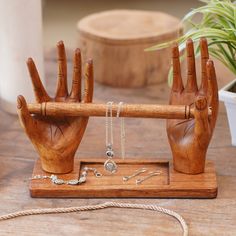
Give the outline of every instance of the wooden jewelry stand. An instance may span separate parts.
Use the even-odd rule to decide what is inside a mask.
[[[123,161],[119,159],[115,159],[118,166],[118,171],[114,174],[105,173],[103,165],[105,158],[101,159],[102,158],[92,159],[75,159],[74,169],[71,173],[60,175],[60,178],[65,179],[78,179],[83,166],[98,168],[96,169],[103,173],[102,178],[97,178],[91,174],[88,177],[86,183],[79,185],[72,186],[68,185],[55,185],[49,180],[31,180],[30,187],[30,192],[32,197],[79,197],[83,198],[106,197],[121,197],[125,198],[130,197],[140,197],[183,198],[215,198],[217,195],[217,186],[215,170],[213,163],[209,161],[206,162],[205,173],[194,175],[185,174],[175,171],[171,161],[158,160],[131,160]],[[123,182],[122,177],[128,175],[145,166],[148,170],[153,171],[157,169],[161,171],[161,175],[146,180],[143,184],[137,185],[135,183],[135,179],[132,179],[128,182]],[[42,175],[49,174],[42,170],[40,161],[38,160],[35,165],[33,172],[33,176],[38,175]],[[141,175],[137,177],[142,177]]]
[[[41,82],[36,68],[31,58],[27,62],[34,88],[37,104],[27,104],[23,96],[18,96],[18,112],[20,121],[26,133],[39,153],[40,159],[35,164],[32,176],[56,174],[60,178],[65,180],[78,179],[84,167],[95,168],[104,175],[100,179],[89,174],[86,183],[79,185],[55,185],[48,179],[31,180],[30,191],[32,197],[163,197],[186,198],[213,198],[217,196],[217,185],[215,168],[213,162],[205,161],[207,149],[214,130],[218,109],[218,92],[213,62],[208,59],[207,41],[201,38],[200,44],[202,63],[202,82],[199,90],[197,89],[193,45],[191,39],[187,43],[188,65],[188,78],[186,87],[184,89],[181,78],[178,45],[173,46],[173,64],[174,78],[169,105],[124,104],[120,113],[120,117],[167,118],[167,133],[173,156],[173,161],[160,160],[156,159],[147,160],[137,159],[125,160],[114,158],[119,170],[114,174],[106,173],[103,166],[105,158],[78,159],[74,159],[74,155],[79,145],[86,127],[89,116],[106,116],[106,104],[92,104],[93,86],[93,68],[91,59],[86,65],[85,80],[85,91],[83,99],[81,99],[81,58],[79,49],[75,51],[74,64],[74,71],[71,94],[68,94],[66,76],[66,59],[64,46],[63,42],[58,42],[58,60],[59,66],[58,85],[55,99],[50,98],[46,92]],[[139,185],[135,185],[135,178],[127,182],[122,181],[122,177],[129,175],[144,167],[151,171],[160,170],[160,175],[151,178]],[[112,107],[114,117],[117,111],[117,107],[115,103]],[[137,177],[145,177],[144,173]]]

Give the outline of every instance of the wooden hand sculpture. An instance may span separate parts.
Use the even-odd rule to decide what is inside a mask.
[[[75,153],[80,143],[87,125],[88,117],[54,117],[38,115],[30,115],[26,102],[23,96],[19,95],[17,99],[17,105],[20,122],[29,138],[38,152],[40,156],[43,170],[52,173],[67,173],[73,171],[74,157]],[[62,40],[57,44],[58,56],[58,77],[57,88],[55,98],[49,97],[40,79],[36,66],[31,58],[28,59],[27,63],[34,90],[35,97],[37,103],[49,102],[77,102],[88,103],[92,102],[93,90],[93,67],[92,60],[89,60],[86,64],[84,96],[81,101],[81,54],[79,49],[76,49],[74,56],[74,62],[72,86],[70,94],[68,94],[67,83],[67,65],[65,49]]]
[[[206,152],[214,130],[218,112],[218,90],[216,76],[213,62],[209,58],[207,41],[204,37],[200,41],[201,63],[201,84],[198,89],[196,75],[195,62],[194,47],[191,39],[188,40],[186,45],[187,55],[187,83],[185,87],[183,85],[181,74],[178,45],[174,45],[172,52],[173,60],[173,82],[170,100],[170,104],[177,105],[189,105],[194,107],[195,119],[179,120],[167,120],[167,133],[173,156],[174,164],[174,169],[180,172],[190,174],[196,174],[204,172]],[[210,107],[212,112],[211,116],[208,116],[208,107]]]

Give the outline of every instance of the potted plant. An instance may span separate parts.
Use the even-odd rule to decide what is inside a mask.
[[[219,97],[221,101],[225,101],[224,102],[226,109],[229,123],[231,135],[232,143],[233,146],[236,146],[236,105],[236,79],[230,83],[228,84],[219,91]]]
[[[206,4],[190,11],[182,20],[185,30],[184,34],[176,40],[180,45],[180,50],[184,50],[186,41],[189,37],[194,41],[198,41],[202,37],[206,37],[208,41],[209,52],[212,57],[216,58],[220,61],[230,70],[236,75],[236,2],[229,0],[200,0]],[[220,100],[225,102],[231,134],[232,140],[232,145],[236,145],[236,79],[219,91]],[[156,45],[146,50],[156,50],[168,47],[174,42],[172,41]],[[170,70],[169,77],[169,83],[172,83],[172,70]],[[199,47],[196,47],[196,55],[197,57],[200,53]],[[195,15],[200,15],[201,17],[200,21],[195,19]]]

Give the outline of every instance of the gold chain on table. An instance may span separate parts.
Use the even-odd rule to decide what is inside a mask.
[[[37,215],[43,214],[64,213],[77,212],[82,211],[97,210],[111,207],[120,208],[142,209],[149,210],[157,211],[171,216],[177,219],[181,225],[183,230],[183,236],[188,236],[188,227],[185,221],[182,217],[182,216],[175,212],[171,210],[160,207],[160,206],[148,204],[136,204],[126,203],[110,202],[106,202],[104,203],[95,205],[85,206],[72,207],[62,208],[51,208],[33,209],[21,211],[16,212],[0,216],[0,221],[11,219],[22,216]]]

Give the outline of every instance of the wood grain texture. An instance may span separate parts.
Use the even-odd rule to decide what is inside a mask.
[[[79,38],[78,43],[82,50],[82,54],[86,57],[92,57],[96,65],[95,76],[95,80],[101,83],[115,87],[121,87],[125,88],[132,87],[141,87],[162,82],[167,80],[168,69],[171,62],[167,59],[170,54],[170,48],[160,50],[159,52],[145,52],[144,50],[158,43],[173,40],[182,34],[182,26],[177,18],[161,12],[130,10],[112,10],[90,15],[79,21],[78,26]]]
[[[80,143],[86,128],[89,117],[69,117],[65,116],[55,117],[51,117],[40,114],[32,116],[29,112],[25,98],[20,94],[17,99],[17,108],[20,122],[25,132],[40,155],[42,167],[45,171],[53,173],[67,173],[73,171],[74,159],[75,153]],[[54,103],[59,102],[68,103],[72,102],[81,103],[79,102],[87,103],[92,102],[93,90],[93,64],[90,59],[86,64],[84,94],[82,101],[81,98],[81,57],[80,50],[76,48],[74,55],[72,86],[70,94],[68,93],[67,78],[67,62],[64,44],[61,40],[57,45],[58,61],[58,68],[57,85],[55,97],[51,98],[47,93],[41,81],[34,62],[30,57],[27,62],[27,63],[37,103],[42,105],[49,101]]]
[[[172,120],[167,120],[167,133],[173,156],[174,166],[175,170],[189,174],[196,174],[204,172],[206,156],[207,151],[215,126],[218,113],[219,100],[218,99],[218,89],[215,70],[213,61],[209,60],[207,41],[204,37],[200,39],[201,62],[201,83],[198,88],[197,82],[194,50],[193,41],[189,38],[186,43],[187,59],[187,81],[184,87],[181,74],[179,49],[177,44],[173,46],[172,52],[173,68],[173,83],[170,98],[170,105],[185,104],[194,107],[195,117],[194,119],[179,120],[180,119]],[[212,110],[212,114],[209,118],[208,113],[209,106]]]
[[[215,198],[217,194],[217,186],[215,169],[212,162],[207,162],[206,165],[205,172],[197,175],[189,175],[176,172],[170,162],[162,161],[158,161],[157,159],[149,160],[129,160],[123,161],[120,159],[114,159],[118,166],[118,171],[113,175],[106,172],[103,167],[104,161],[102,158],[98,159],[92,159],[86,160],[81,159],[77,160],[76,159],[74,171],[57,177],[67,180],[74,179],[78,179],[84,166],[95,168],[104,175],[100,178],[96,178],[92,173],[88,174],[86,183],[77,186],[61,185],[54,185],[49,179],[45,180],[31,180],[30,187],[30,193],[32,197],[83,197],[87,198],[96,197],[120,197],[124,198],[133,197],[144,197],[148,198],[152,197],[179,198]],[[161,171],[160,175],[154,176],[139,185],[134,184],[136,179],[147,176],[149,172],[157,171]],[[122,177],[131,175],[140,168],[146,168],[148,171],[126,182],[123,182]],[[42,170],[40,161],[37,161],[34,168],[32,176],[39,175],[49,175]]]
[[[236,227],[235,223],[236,215],[236,148],[231,146],[230,136],[224,104],[220,104],[218,119],[214,134],[207,153],[207,159],[214,162],[217,174],[218,190],[217,198],[209,200],[203,199],[161,199],[157,198],[149,199],[112,199],[114,201],[135,203],[156,204],[176,211],[182,215],[188,224],[191,236],[229,236],[236,235]],[[150,211],[117,209],[112,208],[99,211],[54,215],[40,215],[0,222],[0,235],[39,236],[47,235],[54,236],[62,236],[67,235],[76,236],[80,235],[89,236],[101,236],[108,235],[119,236],[123,235],[128,236],[157,236],[181,236],[182,232],[178,222],[168,216]],[[103,203],[111,199],[58,199],[53,198],[43,199],[30,197],[29,190],[29,182],[35,162],[38,157],[37,153],[20,126],[18,118],[0,110],[0,202],[0,208],[1,214],[9,213],[15,211],[36,208],[42,208],[80,206],[90,204]],[[165,121],[153,119],[125,119],[127,136],[126,147],[126,159],[137,158],[152,158],[161,157],[167,161],[171,160],[172,156],[165,130]],[[150,86],[144,89],[132,89],[122,90],[108,87],[96,83],[95,98],[100,103],[106,103],[109,99],[117,102],[122,101],[130,103],[167,104],[170,90],[166,83],[155,86]],[[79,149],[75,158],[105,157],[105,120],[101,118],[95,118],[91,117]],[[46,85],[49,96],[55,93],[56,78],[56,66],[55,50],[46,54]],[[216,68],[219,84],[223,85],[234,78],[221,64],[216,63]],[[115,152],[119,155],[119,122],[114,120],[115,145]],[[73,66],[72,60],[73,52],[72,50],[67,53],[68,57],[68,68]],[[72,71],[68,70],[68,83],[71,83]]]
[[[91,103],[83,104],[73,103],[47,102],[43,103],[29,104],[27,105],[28,109],[31,114],[36,114],[44,116],[58,116],[56,117],[65,116],[80,116],[84,117],[95,116],[101,116],[105,117],[107,105],[105,104],[101,104]],[[181,105],[156,105],[150,104],[123,104],[120,112],[118,117],[128,117],[151,118],[174,119],[185,119],[194,118],[195,109],[189,106]],[[117,115],[118,108],[119,104],[112,104],[111,108],[113,116]],[[211,116],[211,109],[208,109],[208,115]]]

